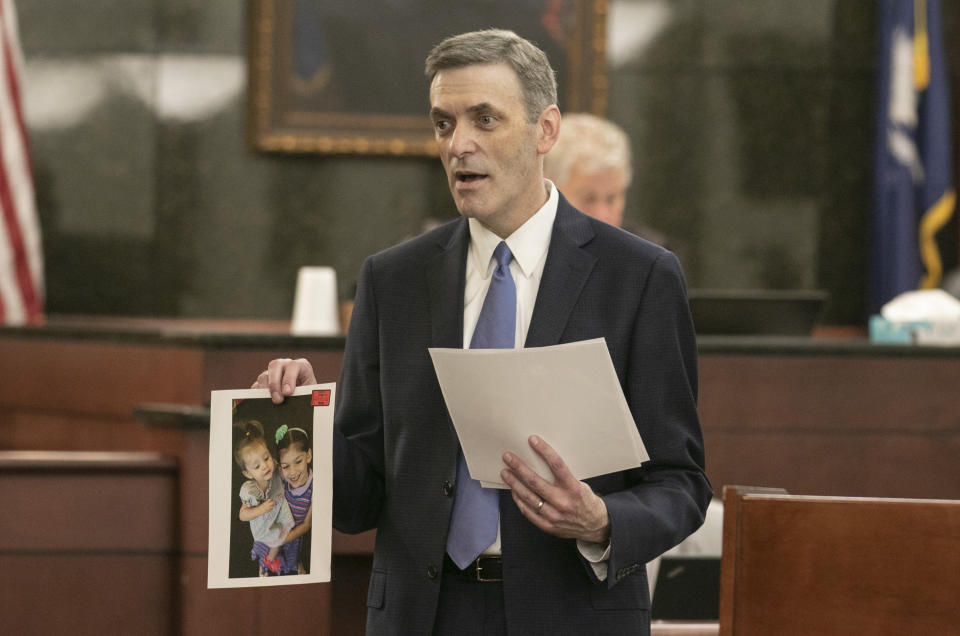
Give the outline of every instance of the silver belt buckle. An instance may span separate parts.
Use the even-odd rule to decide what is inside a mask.
[[[475,570],[476,580],[482,582],[502,582],[502,577],[484,577],[482,573],[483,569],[481,564],[482,556],[475,561]]]

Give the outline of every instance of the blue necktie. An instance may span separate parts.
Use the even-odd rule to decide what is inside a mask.
[[[462,452],[458,456],[456,492],[447,544],[447,552],[459,568],[464,569],[496,540],[499,516],[499,495],[496,489],[483,488],[478,481],[471,479]],[[471,341],[470,348],[514,348],[516,319],[516,288],[509,270],[509,264],[513,257],[506,243],[502,241],[495,250],[493,256],[497,263]]]

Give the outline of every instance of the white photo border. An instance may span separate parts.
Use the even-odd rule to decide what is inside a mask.
[[[239,496],[232,486],[233,464],[233,406],[235,400],[270,400],[269,389],[220,390],[211,392],[210,423],[209,480],[208,588],[229,588],[270,586],[330,582],[332,524],[332,439],[336,384],[328,383],[297,387],[293,396],[314,396],[315,403],[312,410],[313,481],[310,568],[307,574],[264,577],[230,577],[230,537],[232,517],[231,506],[232,498]]]

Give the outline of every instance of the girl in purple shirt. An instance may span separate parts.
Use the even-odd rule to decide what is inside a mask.
[[[281,549],[284,566],[280,573],[285,574],[307,573],[303,563],[308,560],[303,557],[304,552],[301,548],[301,537],[310,530],[312,517],[311,512],[313,486],[312,463],[312,447],[307,432],[300,428],[289,428],[282,424],[277,430],[275,435],[281,472],[284,482],[284,494],[296,525],[288,534]]]

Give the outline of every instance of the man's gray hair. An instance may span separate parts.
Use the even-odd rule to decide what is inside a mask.
[[[520,80],[528,122],[535,123],[544,109],[557,103],[557,87],[556,76],[545,53],[532,43],[509,30],[488,29],[461,34],[445,39],[434,47],[426,58],[425,69],[426,76],[431,82],[436,74],[442,70],[458,68],[471,65],[504,63],[512,68]]]
[[[587,174],[595,174],[612,168],[621,171],[628,186],[632,178],[630,141],[625,131],[612,122],[588,113],[572,113],[562,118],[560,134],[556,143],[544,159],[544,176],[559,185],[566,183],[574,166],[578,166],[581,171]]]

